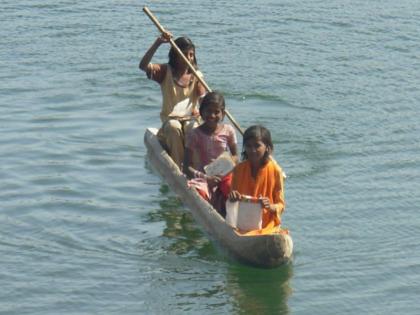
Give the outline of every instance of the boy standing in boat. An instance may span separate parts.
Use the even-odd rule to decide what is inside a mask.
[[[172,35],[167,32],[158,37],[142,58],[139,65],[140,69],[146,72],[148,78],[155,81],[160,84],[162,95],[162,107],[160,115],[162,126],[158,132],[159,139],[171,157],[180,169],[184,158],[184,142],[185,134],[189,132],[193,127],[198,125],[197,120],[199,113],[197,108],[199,100],[206,92],[204,87],[193,74],[180,55],[179,57],[173,47],[168,54],[169,60],[167,64],[154,64],[150,63],[153,56],[162,43],[167,43]],[[197,68],[197,62],[195,54],[195,46],[188,37],[180,37],[175,40],[176,44],[191,64]],[[201,72],[197,73],[202,76]]]

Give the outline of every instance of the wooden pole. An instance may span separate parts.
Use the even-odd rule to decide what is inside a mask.
[[[197,71],[194,67],[189,61],[183,53],[176,44],[174,40],[170,37],[169,42],[173,48],[188,66],[189,68],[201,84],[205,87],[208,92],[212,91],[210,88],[201,76],[199,76]],[[167,32],[147,7],[144,7],[143,10],[145,13],[152,21],[159,30],[162,34],[163,33]],[[236,128],[240,133],[242,136],[244,132],[242,129],[226,108],[225,113],[226,115],[231,122]]]

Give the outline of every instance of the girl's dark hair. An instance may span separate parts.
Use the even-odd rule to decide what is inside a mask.
[[[192,49],[194,52],[194,58],[192,64],[196,69],[198,68],[197,64],[197,60],[195,54],[195,46],[192,42],[188,37],[180,37],[175,40],[175,43],[182,52],[184,53]],[[178,54],[172,46],[169,52],[168,56],[169,60],[168,63],[173,69],[175,66],[175,61]]]
[[[216,104],[220,106],[224,115],[225,107],[225,100],[223,96],[220,92],[216,91],[211,91],[213,92],[208,92],[203,99],[200,106],[199,111],[201,116],[203,116],[203,113],[206,108],[212,104]]]
[[[266,128],[260,125],[255,125],[246,129],[246,130],[243,135],[243,147],[241,155],[243,160],[249,159],[248,158],[245,149],[246,142],[252,139],[257,139],[258,141],[262,141],[267,147],[268,149],[264,154],[262,162],[262,166],[268,162],[271,153],[272,153],[273,149],[273,145],[270,131]]]

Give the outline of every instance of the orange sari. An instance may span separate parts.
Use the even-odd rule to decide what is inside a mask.
[[[271,158],[264,166],[260,168],[255,179],[253,177],[251,171],[251,165],[249,161],[244,161],[237,165],[234,170],[231,190],[236,190],[243,195],[247,195],[258,198],[260,196],[269,198],[271,204],[276,205],[276,213],[273,213],[263,207],[262,220],[262,230],[255,230],[244,233],[246,235],[255,235],[264,234],[281,233],[280,227],[281,219],[281,215],[285,208],[284,191],[283,173],[280,166]]]

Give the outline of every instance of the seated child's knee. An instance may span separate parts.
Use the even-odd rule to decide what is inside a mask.
[[[165,123],[165,130],[182,130],[182,124],[177,120],[171,119]]]

